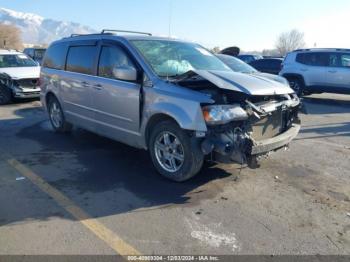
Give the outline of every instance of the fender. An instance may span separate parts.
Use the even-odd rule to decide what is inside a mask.
[[[185,104],[186,102],[181,106],[176,104],[165,102],[160,102],[153,105],[148,109],[146,123],[153,116],[159,114],[163,114],[168,116],[174,119],[179,125],[183,129],[197,131],[201,131],[206,132],[207,128],[203,117],[201,108],[199,103],[194,106],[194,103],[189,101],[188,105]],[[185,112],[184,107],[186,110]]]
[[[2,87],[6,87],[10,89],[11,91],[12,82],[13,80],[12,79],[8,74],[4,73],[0,73],[0,84]]]

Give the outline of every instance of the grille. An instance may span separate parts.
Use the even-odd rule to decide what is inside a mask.
[[[252,136],[254,140],[259,141],[277,136],[278,135],[282,132],[283,126],[283,115],[282,110],[278,110],[272,113],[272,114],[265,117],[252,124],[252,129],[253,133]]]
[[[23,88],[34,88],[38,86],[39,82],[39,80],[37,79],[21,79],[16,81],[19,86]]]

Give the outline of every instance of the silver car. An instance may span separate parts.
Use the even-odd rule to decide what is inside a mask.
[[[288,85],[261,77],[234,72],[213,54],[198,44],[140,34],[123,36],[105,30],[100,34],[73,36],[52,43],[45,54],[41,75],[41,98],[43,105],[47,108],[53,128],[58,132],[67,132],[74,125],[138,148],[148,149],[155,168],[162,175],[174,181],[183,181],[189,179],[200,171],[205,158],[218,162],[247,164],[252,167],[256,167],[260,158],[271,152],[286,147],[299,132],[300,122],[298,117],[299,99]]]

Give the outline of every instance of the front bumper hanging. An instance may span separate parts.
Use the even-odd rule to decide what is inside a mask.
[[[250,155],[257,155],[267,153],[271,151],[273,151],[283,147],[287,145],[297,136],[299,132],[301,127],[300,124],[293,124],[288,130],[275,137],[267,139],[260,141],[254,142],[254,144],[251,148]]]

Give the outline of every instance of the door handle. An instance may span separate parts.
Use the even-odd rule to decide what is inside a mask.
[[[302,67],[301,71],[305,72],[309,70],[305,68],[303,68]]]
[[[335,70],[330,70],[327,72],[332,73],[337,73],[337,71]]]
[[[89,87],[91,85],[87,82],[83,81],[82,80],[81,85],[85,87]]]
[[[102,90],[103,88],[104,87],[100,84],[97,84],[93,85],[93,88],[97,90]]]

